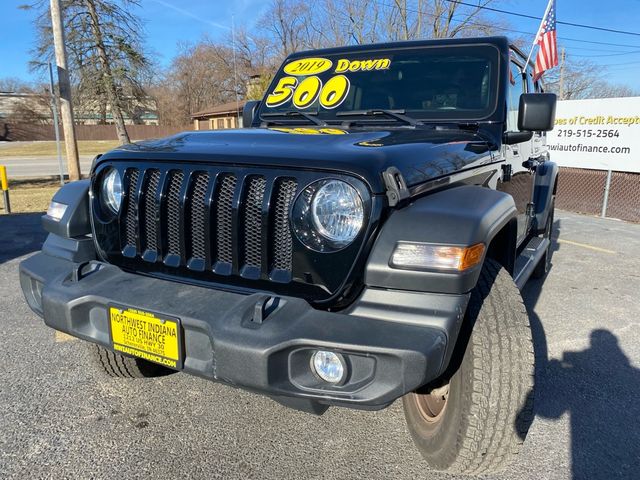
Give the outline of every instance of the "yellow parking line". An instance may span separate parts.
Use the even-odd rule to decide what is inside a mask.
[[[558,243],[563,243],[584,248],[603,253],[612,254],[617,254],[617,252],[610,250],[602,248],[587,244],[561,239],[560,240],[559,238]]]
[[[56,330],[55,333],[55,342],[59,343],[60,342],[64,342],[77,340],[77,338],[62,332]]]

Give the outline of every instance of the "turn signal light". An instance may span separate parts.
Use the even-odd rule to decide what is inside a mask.
[[[47,216],[48,216],[57,221],[61,220],[65,213],[67,208],[67,205],[57,202],[51,201],[47,211]]]
[[[482,262],[485,249],[485,245],[481,243],[468,247],[437,245],[421,243],[403,242],[399,242],[396,246],[390,260],[390,267],[397,268],[423,270],[428,270],[465,271],[477,265]]]

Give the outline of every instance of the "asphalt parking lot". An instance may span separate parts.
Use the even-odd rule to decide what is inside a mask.
[[[181,374],[156,379],[126,381],[106,378],[88,366],[86,345],[48,329],[24,304],[17,278],[18,261],[39,248],[44,237],[37,214],[11,216],[0,216],[0,351],[3,360],[0,372],[0,478],[368,478],[455,478],[429,470],[412,446],[399,402],[384,411],[371,413],[332,408],[321,418],[289,410],[265,398]],[[553,267],[545,282],[529,282],[523,293],[530,314],[536,349],[537,402],[535,419],[518,462],[498,478],[507,479],[587,479],[639,478],[640,462],[640,226],[557,211],[556,226],[560,238],[554,244]]]

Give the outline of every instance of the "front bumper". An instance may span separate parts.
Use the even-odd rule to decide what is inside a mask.
[[[39,252],[20,264],[20,282],[29,305],[52,328],[111,349],[108,321],[108,305],[114,303],[180,318],[183,330],[184,372],[265,394],[289,406],[319,412],[329,405],[371,409],[383,408],[401,396],[438,377],[446,367],[466,308],[469,295],[441,295],[373,289],[366,289],[349,312],[334,313],[314,309],[301,298],[279,297],[278,306],[269,312],[256,307],[271,295],[266,293],[244,294],[215,290],[124,272],[116,267],[99,262],[77,263]],[[319,348],[339,352],[345,357],[348,370],[347,380],[339,386],[323,383],[310,370],[310,359],[314,350]]]

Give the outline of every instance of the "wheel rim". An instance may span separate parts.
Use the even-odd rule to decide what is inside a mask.
[[[448,385],[423,393],[411,393],[416,404],[418,410],[424,420],[429,423],[437,423],[443,416],[447,406],[449,393],[449,385]]]

